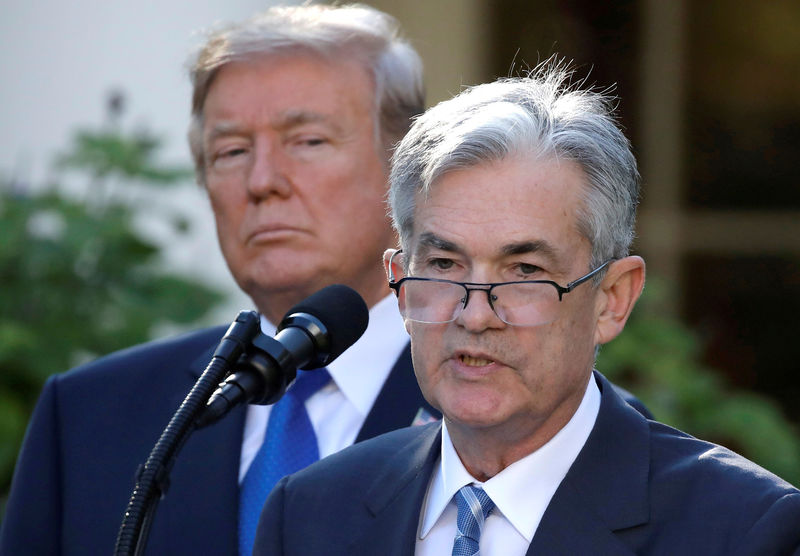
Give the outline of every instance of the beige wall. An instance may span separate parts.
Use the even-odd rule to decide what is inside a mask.
[[[399,20],[407,36],[420,54],[424,63],[428,106],[455,95],[463,86],[482,82],[488,79],[486,46],[490,40],[488,26],[484,24],[489,14],[488,3],[482,0],[376,0],[369,4],[394,16]]]

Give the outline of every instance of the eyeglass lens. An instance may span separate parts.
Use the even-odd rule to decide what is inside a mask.
[[[544,283],[519,283],[498,285],[492,288],[490,303],[498,317],[508,324],[523,326],[532,326],[546,324],[555,320],[558,310],[558,292],[552,285]],[[467,290],[462,285],[446,282],[409,280],[402,283],[401,292],[403,299],[403,316],[411,320],[424,323],[444,323],[454,321],[464,309]],[[486,303],[486,290],[470,288],[468,303]]]

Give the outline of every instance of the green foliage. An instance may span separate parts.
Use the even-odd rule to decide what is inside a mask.
[[[75,168],[91,172],[96,179],[116,175],[126,178],[137,178],[153,183],[167,185],[192,175],[192,171],[182,168],[167,168],[154,163],[153,159],[161,143],[158,139],[147,132],[139,131],[128,137],[112,130],[96,132],[81,130],[74,135],[75,146],[72,151],[58,158],[58,166],[65,168]]]
[[[191,173],[186,170],[162,167],[154,160],[161,142],[143,131],[132,135],[108,129],[97,132],[81,131],[69,152],[59,158],[59,167],[83,176],[87,184],[85,203],[61,193],[61,184],[52,184],[35,192],[0,178],[0,330],[0,498],[5,498],[17,452],[28,420],[43,383],[51,373],[63,371],[84,360],[148,340],[154,325],[171,323],[186,326],[198,320],[223,297],[195,280],[168,272],[163,267],[161,247],[141,235],[134,223],[137,207],[108,195],[109,190],[119,191],[147,185],[160,186],[171,184]],[[169,213],[166,217],[178,234],[189,232],[185,220]]]
[[[796,485],[800,485],[800,435],[783,416],[777,405],[769,399],[754,393],[735,389],[728,385],[718,371],[699,363],[700,345],[694,333],[675,319],[665,310],[663,285],[649,278],[647,288],[623,333],[600,351],[597,367],[610,379],[635,393],[653,413],[656,419],[696,436],[729,447]]]

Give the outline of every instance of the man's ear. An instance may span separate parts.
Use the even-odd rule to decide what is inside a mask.
[[[397,249],[390,248],[385,251],[383,255],[383,263],[387,278],[388,280],[393,276],[396,278],[398,274],[396,268],[390,270],[390,264],[392,257],[397,251]]]
[[[401,263],[399,261],[401,257],[393,257],[398,251],[398,249],[387,249],[383,255],[383,263],[388,279],[393,280],[391,279],[397,280],[403,276]],[[398,298],[398,306],[401,312],[404,310],[404,298],[397,292]],[[404,324],[407,331],[410,335],[409,325],[410,321],[404,318]]]
[[[600,305],[598,319],[595,331],[595,345],[604,344],[612,340],[622,331],[643,288],[645,277],[645,264],[643,258],[636,256],[629,256],[613,262],[609,267],[599,287],[601,291],[598,297]]]

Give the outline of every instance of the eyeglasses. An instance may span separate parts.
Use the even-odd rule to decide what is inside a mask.
[[[479,283],[459,282],[442,279],[417,277],[404,277],[396,282],[391,271],[393,259],[400,251],[393,253],[390,263],[389,287],[394,290],[398,298],[402,297],[401,310],[403,317],[419,323],[437,324],[453,322],[463,312],[470,300],[470,292],[485,291],[489,305],[497,316],[507,324],[515,326],[536,326],[551,323],[557,318],[559,303],[565,295],[606,268],[614,259],[608,260],[585,275],[563,286],[549,280],[536,280],[490,283]]]

